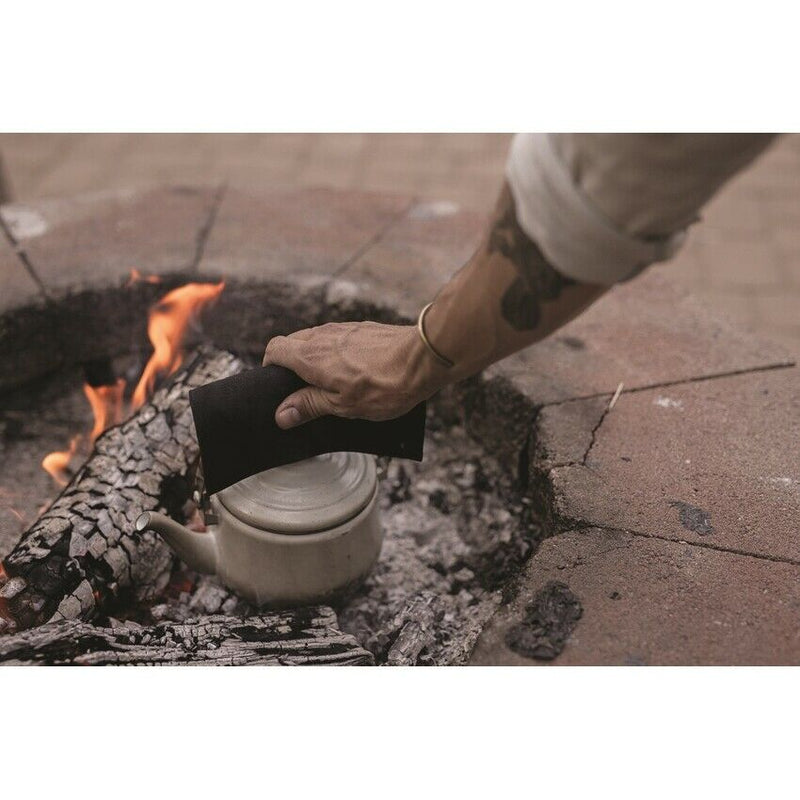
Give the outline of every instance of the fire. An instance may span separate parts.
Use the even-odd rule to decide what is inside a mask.
[[[121,422],[123,418],[123,395],[126,383],[123,378],[119,378],[114,385],[93,387],[85,383],[83,389],[92,409],[94,420],[94,425],[89,435],[90,443],[93,445],[98,436],[108,428]]]
[[[25,518],[23,514],[12,505],[12,501],[16,500],[18,494],[10,491],[0,486],[0,508],[3,508],[11,513],[19,522],[24,524]],[[0,577],[0,584],[2,583],[1,576]]]
[[[143,276],[136,268],[132,268],[131,270],[129,279],[124,288],[129,288],[139,282],[144,282],[152,284],[157,284],[162,282],[161,278],[157,275],[153,275]]]
[[[170,375],[179,369],[184,359],[184,342],[188,331],[203,309],[218,298],[225,286],[224,281],[217,284],[187,284],[169,292],[151,309],[148,324],[148,335],[153,348],[153,353],[146,365],[131,398],[130,410],[140,408],[152,393],[159,377]],[[86,383],[83,388],[93,414],[93,425],[89,434],[73,436],[67,450],[52,452],[43,459],[42,466],[60,486],[66,486],[68,482],[68,469],[71,460],[79,450],[88,450],[106,429],[122,422],[126,416],[124,399],[125,381],[120,378],[114,384],[94,387]],[[128,286],[140,280],[157,284],[162,279],[153,275],[144,277],[133,268]]]
[[[181,365],[184,357],[183,342],[188,328],[205,306],[217,299],[224,288],[224,281],[217,284],[201,284],[193,283],[182,286],[168,293],[151,311],[148,326],[148,335],[154,351],[143,372],[132,397],[132,405],[134,409],[141,407],[152,392],[158,375],[172,375]]]
[[[70,462],[82,440],[83,436],[79,434],[73,437],[70,442],[68,450],[51,452],[43,460],[41,465],[51,476],[56,483],[61,486],[66,486],[68,482],[67,471]]]

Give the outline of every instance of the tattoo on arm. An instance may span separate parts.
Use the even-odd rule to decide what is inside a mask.
[[[541,319],[541,306],[543,302],[558,299],[564,288],[577,282],[563,276],[549,264],[537,245],[531,240],[518,224],[512,194],[505,184],[498,203],[498,211],[489,233],[488,252],[501,254],[514,265],[517,275],[502,297],[501,310],[504,318],[516,331],[535,330]]]

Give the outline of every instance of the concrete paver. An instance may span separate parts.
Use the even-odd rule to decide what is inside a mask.
[[[358,296],[395,309],[409,318],[414,318],[424,304],[431,301],[440,287],[466,262],[479,244],[485,225],[484,215],[462,210],[457,204],[446,201],[421,201],[416,203],[349,267],[339,277],[355,284]]]
[[[0,230],[0,314],[8,310],[23,306],[32,304],[42,299],[40,289],[17,255],[8,241],[2,230]]]
[[[509,134],[3,134],[0,143],[14,192],[20,201],[82,192],[165,183],[224,183],[259,192],[307,186],[326,186],[343,189],[407,192],[425,200],[449,200],[476,211],[488,214],[496,198],[510,138]],[[705,208],[701,224],[692,227],[688,245],[669,266],[672,275],[702,298],[713,314],[726,314],[736,322],[788,343],[796,354],[800,351],[800,134],[783,137],[750,168],[736,178]]]
[[[490,373],[507,377],[538,405],[602,393],[613,393],[620,381],[629,389],[793,362],[786,348],[763,340],[710,314],[705,305],[675,285],[664,268],[654,268],[634,281],[617,286],[579,317],[536,346],[516,354],[493,368]]]
[[[517,598],[498,612],[485,628],[472,655],[472,665],[530,665],[546,663],[561,665],[800,665],[800,567],[673,542],[590,528],[566,532],[545,541],[526,567]],[[520,656],[507,647],[504,637],[511,626],[522,620],[526,605],[552,580],[566,584],[582,605],[583,613],[561,653],[553,662],[540,662]]]
[[[411,203],[410,198],[400,195],[381,195],[359,192],[337,193],[327,189],[305,189],[255,194],[229,189],[223,198],[200,265],[201,272],[247,280],[280,279],[301,276],[331,276],[341,270],[389,226],[401,216]]]
[[[0,215],[20,248],[24,251],[47,290],[53,293],[121,284],[135,267],[142,273],[168,273],[190,270],[196,258],[198,238],[213,208],[217,188],[171,187],[142,192],[105,192],[82,195],[69,199],[10,204],[0,208]]]
[[[555,511],[563,528],[579,524],[630,530],[656,536],[800,563],[800,460],[796,443],[800,442],[800,369],[792,367],[623,394],[597,428],[597,405],[590,407],[577,436],[569,437],[573,443],[550,452],[553,462],[569,465],[556,467],[550,473]],[[539,426],[548,424],[565,434],[561,418],[539,419]],[[580,460],[570,462],[586,441],[589,433],[590,444]],[[569,404],[575,417],[583,400]]]

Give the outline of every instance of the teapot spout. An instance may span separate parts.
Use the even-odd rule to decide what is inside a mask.
[[[137,518],[135,525],[137,531],[153,530],[161,535],[181,559],[191,568],[200,572],[211,574],[216,573],[216,548],[214,536],[211,530],[204,533],[191,530],[176,522],[166,515],[155,512],[146,511]]]

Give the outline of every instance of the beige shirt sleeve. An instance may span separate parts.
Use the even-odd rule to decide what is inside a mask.
[[[514,197],[518,223],[537,244],[553,266],[564,275],[582,282],[608,285],[631,278],[651,264],[671,258],[684,241],[688,226],[698,220],[701,208],[726,181],[760,154],[775,137],[770,134],[519,134],[513,139],[505,174]]]

